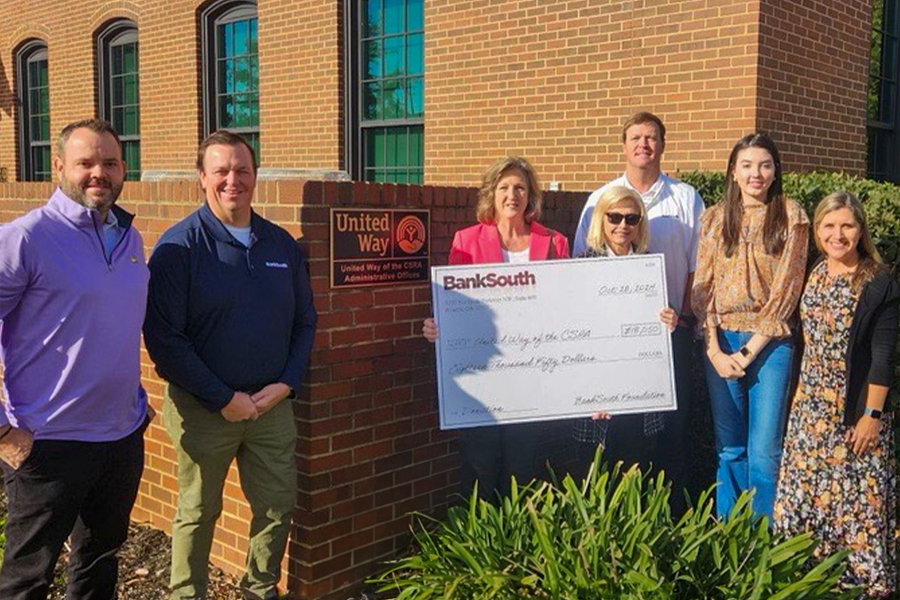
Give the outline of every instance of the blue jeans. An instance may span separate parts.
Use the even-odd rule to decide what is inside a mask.
[[[755,514],[767,516],[771,524],[789,398],[793,345],[791,338],[771,340],[745,371],[744,377],[736,380],[722,379],[707,358],[706,372],[713,419],[718,460],[717,479],[717,514],[722,518],[727,516],[741,492],[754,489],[753,508]],[[719,346],[724,353],[730,354],[740,349],[753,335],[749,332],[719,331]]]

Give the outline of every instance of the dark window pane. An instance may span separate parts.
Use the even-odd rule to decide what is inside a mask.
[[[898,10],[900,10],[900,4],[895,0],[884,0],[884,8],[882,9],[885,13],[884,24],[884,29],[889,32],[895,35],[899,34],[898,29]],[[883,4],[879,0],[876,4]]]
[[[32,88],[29,93],[29,111],[31,114],[35,114],[43,112],[41,109],[41,90]]]
[[[235,114],[234,104],[231,96],[221,96],[218,101],[218,128],[229,128],[233,126]]]
[[[251,54],[258,54],[258,19],[251,19],[249,22],[250,33],[249,52]]]
[[[380,24],[381,18],[381,0],[367,0],[364,5],[364,10],[365,14],[363,19],[365,26],[364,37],[375,37],[383,34]]]
[[[419,118],[423,116],[424,112],[424,87],[422,78],[407,79],[407,92],[406,96],[407,104],[407,118]]]
[[[124,131],[125,116],[124,112],[124,108],[114,108],[112,114],[113,117],[112,122],[114,128],[118,132]]]
[[[233,60],[228,59],[218,61],[218,76],[217,88],[219,93],[234,93],[235,89],[234,67]]]
[[[390,34],[401,33],[404,29],[404,0],[384,0],[384,30],[383,34],[387,35]]]
[[[46,60],[38,61],[39,67],[39,84],[44,87],[49,86],[48,77],[48,63]]]
[[[404,49],[404,36],[398,36],[384,39],[384,77],[398,76],[404,74],[404,61],[403,57]]]
[[[234,50],[236,56],[245,55],[249,53],[249,22],[246,20],[234,22],[234,35],[235,43]]]
[[[138,106],[129,106],[125,108],[125,128],[119,131],[125,135],[133,135],[138,133]]]
[[[137,70],[135,44],[130,43],[122,46],[123,50],[123,61],[124,71],[128,73],[134,72]]]
[[[423,29],[424,25],[423,8],[423,0],[407,0],[407,20],[406,31],[414,31]]]
[[[217,57],[223,57],[233,55],[233,42],[232,38],[233,32],[233,27],[231,23],[220,25],[217,29]]]
[[[30,137],[31,141],[41,141],[41,117],[35,116],[30,118]]]
[[[258,56],[253,56],[250,60],[250,80],[252,89],[257,90],[259,89],[259,79],[258,60]]]
[[[896,81],[898,73],[898,41],[896,37],[891,36],[884,38],[884,54],[882,67],[883,77]]]
[[[234,70],[235,92],[245,92],[251,90],[250,65],[249,60],[245,58],[239,58],[234,61]]]
[[[883,122],[894,124],[894,109],[896,84],[886,81],[882,81],[882,87],[879,119]]]
[[[124,77],[124,88],[125,94],[124,96],[126,104],[138,104],[138,80],[136,74],[129,74]]]
[[[380,165],[387,166],[396,166],[404,164],[398,161],[397,151],[398,133],[397,128],[387,129],[385,136],[385,151],[383,161]]]
[[[364,111],[364,120],[376,120],[382,118],[381,105],[382,107],[380,85],[378,82],[364,84]]]
[[[119,106],[124,104],[125,91],[124,90],[124,77],[113,77],[111,82],[112,102],[113,106]]]
[[[39,67],[37,62],[31,62],[28,64],[29,76],[29,86],[34,87],[39,86],[39,76],[38,71]]]
[[[383,55],[382,44],[381,40],[374,40],[369,42],[365,42],[363,46],[363,54],[365,65],[365,74],[364,79],[370,79],[377,78],[382,76],[381,68]]]
[[[50,112],[49,107],[49,87],[45,87],[40,89],[40,112],[44,114],[48,114]]]
[[[50,120],[49,115],[41,116],[41,141],[49,141],[51,136],[50,131]]]
[[[118,75],[123,73],[124,69],[124,65],[123,46],[119,45],[120,46],[112,46],[110,49],[112,75]]]
[[[411,75],[418,74],[422,74],[424,69],[424,59],[423,34],[415,34],[407,36],[407,54],[406,73]]]
[[[250,118],[251,111],[250,102],[250,96],[247,94],[237,94],[235,97],[235,108],[234,127],[251,127],[252,125]]]
[[[423,127],[421,126],[415,126],[409,128],[408,154],[410,158],[409,164],[413,166],[420,167],[424,166]]]
[[[384,101],[383,116],[384,119],[397,119],[405,117],[405,109],[403,80],[386,80],[383,85],[383,103]]]
[[[251,102],[251,113],[250,117],[252,126],[257,127],[259,124],[259,104],[257,95],[253,95]]]

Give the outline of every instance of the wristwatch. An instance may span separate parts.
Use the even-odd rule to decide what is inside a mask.
[[[867,416],[869,416],[874,419],[878,420],[882,417],[883,411],[878,409],[875,409],[870,407],[866,407],[864,413]]]
[[[752,353],[746,346],[742,346],[739,351],[742,356],[748,359],[752,359]]]

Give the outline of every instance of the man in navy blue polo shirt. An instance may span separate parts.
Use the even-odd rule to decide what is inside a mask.
[[[313,345],[316,321],[309,275],[295,240],[285,230],[259,216],[251,208],[257,168],[255,154],[243,138],[228,132],[216,132],[203,141],[198,150],[197,170],[207,200],[202,207],[162,235],[150,260],[151,281],[144,333],[146,345],[160,376],[167,380],[163,415],[178,457],[179,501],[173,525],[172,600],[204,599],[207,586],[207,564],[217,518],[222,510],[222,490],[231,462],[237,458],[241,484],[252,510],[247,570],[240,583],[245,598],[277,599],[281,560],[285,550],[296,491],[295,424],[290,400],[303,380]]]

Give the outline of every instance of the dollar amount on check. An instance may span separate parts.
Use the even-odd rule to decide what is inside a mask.
[[[432,268],[433,307],[440,334],[437,345],[437,363],[441,429],[449,429],[588,416],[594,412],[627,413],[676,409],[670,335],[658,316],[667,303],[664,256],[655,254],[623,257],[550,261],[519,264],[497,264],[439,267]]]

